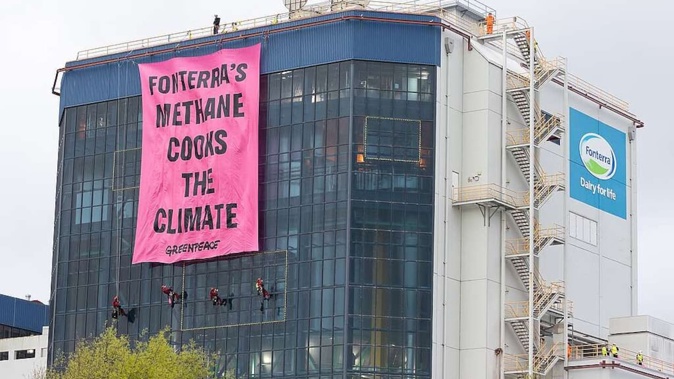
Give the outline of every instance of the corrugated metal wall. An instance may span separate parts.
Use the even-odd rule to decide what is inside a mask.
[[[131,60],[127,59],[129,55],[163,50],[170,46],[164,46],[70,63],[65,66],[69,67],[114,58],[119,61],[89,68],[73,70],[65,73],[61,83],[60,110],[73,106],[132,96],[141,95],[137,63],[161,61],[175,57],[196,56],[211,53],[223,48],[237,48],[262,43],[262,74],[352,59],[439,65],[440,55],[440,28],[436,26],[385,22],[366,20],[339,20],[346,16],[372,17],[394,20],[432,22],[438,19],[428,16],[349,11],[256,29],[241,31],[242,35],[283,28],[306,25],[302,28],[222,43],[219,43]],[[211,40],[216,41],[224,35],[219,35],[181,43],[196,44]],[[338,20],[327,24],[306,26],[324,20]],[[238,35],[229,33],[223,36],[230,37]]]
[[[38,332],[42,332],[42,327],[49,325],[49,306],[39,303],[11,297],[0,294],[0,325],[2,325]]]

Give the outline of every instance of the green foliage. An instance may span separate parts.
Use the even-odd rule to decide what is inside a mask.
[[[75,352],[66,358],[59,359],[54,366],[61,369],[48,370],[44,379],[202,379],[209,378],[213,368],[214,357],[210,357],[193,343],[182,347],[181,351],[177,352],[171,345],[168,337],[169,333],[168,329],[163,330],[158,334],[149,338],[146,342],[136,342],[135,347],[132,348],[127,336],[117,336],[115,329],[110,327],[94,340],[79,343]]]

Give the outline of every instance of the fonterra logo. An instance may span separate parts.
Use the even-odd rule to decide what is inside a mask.
[[[611,178],[616,173],[616,167],[615,154],[611,146],[604,138],[597,134],[593,133],[586,133],[580,140],[579,149],[581,158],[585,166],[590,173],[598,179],[607,180]]]

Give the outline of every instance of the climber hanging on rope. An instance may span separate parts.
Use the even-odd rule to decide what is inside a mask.
[[[227,304],[227,299],[224,299],[220,298],[218,289],[214,287],[210,289],[210,299],[214,306],[225,305]]]
[[[260,309],[261,312],[264,312],[265,307],[264,306],[264,301],[268,301],[271,297],[271,295],[265,288],[263,279],[259,278],[258,278],[256,282],[256,288],[258,296],[262,296],[263,298]]]
[[[172,287],[164,285],[162,285],[161,288],[162,292],[166,295],[167,295],[169,304],[172,309],[176,303],[178,303],[185,297],[186,293],[180,294],[177,293],[173,291]]]
[[[271,295],[264,287],[264,281],[260,278],[258,278],[256,282],[256,287],[258,295],[259,296],[263,296],[264,301],[265,300],[269,300],[271,296]]]
[[[119,315],[123,316],[127,316],[127,314],[123,308],[121,306],[118,296],[114,296],[112,302],[113,309],[112,316],[113,319],[117,319]]]

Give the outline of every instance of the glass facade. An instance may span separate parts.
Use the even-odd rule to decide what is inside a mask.
[[[111,298],[118,293],[123,307],[134,314],[134,323],[122,318],[115,322],[119,332],[136,339],[170,325],[176,345],[194,340],[219,356],[218,373],[231,372],[238,377],[334,378],[351,377],[430,378],[431,319],[433,152],[435,85],[435,67],[371,62],[349,61],[264,75],[261,79],[260,136],[260,242],[262,253],[175,265],[131,264],[140,171],[142,120],[139,96],[66,109],[62,117],[57,198],[50,354],[73,351],[76,341],[99,333],[111,322]],[[159,288],[163,283],[188,292],[187,300],[171,309]],[[223,307],[213,307],[207,295],[212,286],[234,301]],[[255,278],[262,277],[273,298],[263,303],[255,292]]]
[[[37,335],[42,334],[33,331],[12,327],[4,325],[0,325],[0,339],[13,338]]]

